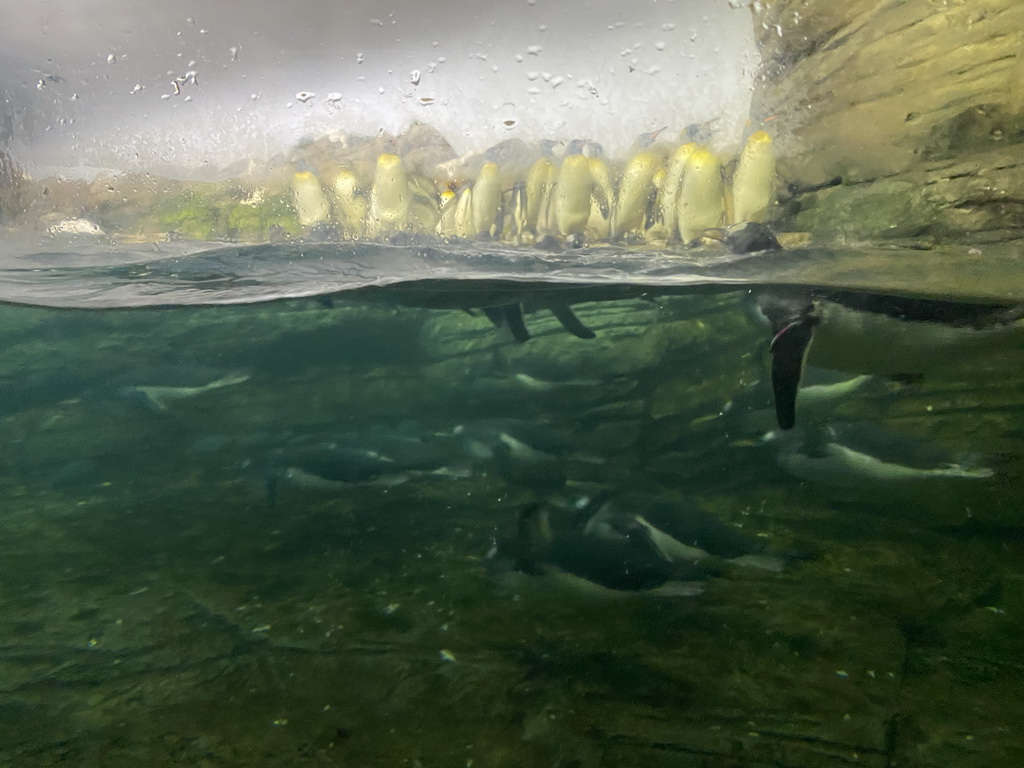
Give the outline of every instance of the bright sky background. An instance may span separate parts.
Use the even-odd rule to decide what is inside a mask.
[[[12,154],[36,175],[60,167],[88,176],[98,168],[147,170],[165,174],[215,176],[218,168],[245,157],[262,161],[293,146],[299,139],[332,131],[355,133],[399,132],[416,119],[436,126],[459,152],[481,149],[505,138],[593,138],[614,154],[622,152],[637,134],[667,125],[672,136],[687,124],[721,116],[726,139],[738,138],[748,112],[751,85],[758,62],[749,10],[734,0],[544,0],[412,2],[405,0],[280,0],[151,2],[144,0],[0,0],[0,89],[13,130]],[[175,96],[172,80],[196,73]],[[301,91],[312,95],[304,102],[295,99]]]

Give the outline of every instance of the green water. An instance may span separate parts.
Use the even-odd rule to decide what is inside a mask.
[[[576,312],[598,337],[588,341],[567,334],[547,311],[526,315],[533,339],[523,344],[466,312],[304,301],[238,307],[90,312],[0,307],[5,348],[0,367],[0,766],[700,766],[1014,766],[1024,759],[1019,723],[1024,712],[1024,526],[1020,517],[1024,486],[1024,376],[1011,354],[991,353],[981,376],[914,379],[847,399],[836,417],[869,422],[993,469],[988,481],[925,482],[883,489],[867,482],[840,489],[787,476],[759,440],[767,425],[729,401],[768,373],[767,333],[747,318],[740,293],[577,305]],[[497,418],[516,418],[570,435],[572,448],[560,459],[569,499],[636,484],[667,500],[695,500],[725,523],[794,556],[780,574],[737,568],[707,582],[699,596],[675,599],[573,593],[540,577],[498,578],[488,571],[485,554],[533,498],[556,493],[511,480],[492,459],[462,460],[461,473],[411,476],[406,482],[318,489],[287,485],[268,503],[268,458],[291,446],[328,442],[413,420],[424,435],[450,435],[457,426]],[[201,386],[240,371],[250,378],[153,407],[133,386]]]

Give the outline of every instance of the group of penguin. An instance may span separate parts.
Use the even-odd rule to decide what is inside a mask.
[[[343,239],[376,239],[407,233],[548,247],[573,247],[602,242],[688,244],[700,239],[705,231],[738,222],[766,221],[776,190],[776,164],[771,135],[761,130],[751,133],[737,156],[723,158],[707,147],[690,140],[685,130],[677,143],[657,140],[661,130],[640,137],[625,163],[608,159],[598,144],[584,140],[570,140],[558,158],[549,149],[527,165],[522,158],[508,159],[499,152],[482,154],[473,178],[430,178],[407,170],[398,154],[384,153],[377,157],[372,179],[362,179],[354,168],[340,167],[319,175],[310,169],[296,170],[291,183],[293,203],[302,227],[335,231]]]

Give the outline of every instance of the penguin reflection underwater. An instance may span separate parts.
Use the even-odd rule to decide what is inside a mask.
[[[486,557],[491,571],[500,575],[521,574],[546,577],[585,594],[609,596],[638,593],[662,597],[691,596],[704,591],[701,582],[740,566],[775,572],[785,567],[783,558],[764,552],[761,542],[749,538],[697,506],[660,501],[646,495],[628,493],[587,503],[582,509],[568,509],[544,503],[532,504],[519,510],[512,534],[497,541]]]

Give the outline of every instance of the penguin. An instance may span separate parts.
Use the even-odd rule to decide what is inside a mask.
[[[607,162],[600,155],[588,156],[592,183],[592,190],[590,212],[586,228],[586,232],[589,239],[594,242],[607,240],[610,235],[610,223],[611,211],[615,198],[614,188]]]
[[[411,194],[407,175],[400,159],[397,155],[385,153],[378,156],[370,197],[369,215],[366,226],[366,234],[370,237],[378,237],[388,235],[405,229],[408,225]]]
[[[722,224],[725,216],[725,204],[721,165],[717,157],[706,149],[698,148],[692,151],[686,161],[680,190],[677,201],[677,215],[679,235],[684,243],[690,243],[700,237],[706,229],[718,227]]]
[[[649,217],[649,212],[657,195],[653,180],[660,167],[660,161],[653,152],[642,152],[630,158],[623,172],[611,221],[611,238],[618,241],[631,234],[642,234]]]
[[[699,562],[736,565],[777,572],[783,569],[786,559],[780,554],[767,552],[763,541],[746,535],[739,529],[724,523],[716,516],[689,500],[668,500],[645,492],[630,491],[615,493],[591,503],[592,514],[584,527],[584,533],[613,539],[636,526],[643,527],[651,544],[663,558],[670,562],[685,564]]]
[[[410,204],[408,220],[409,224],[408,228],[412,231],[422,233],[435,233],[440,218],[439,201],[432,182],[422,176],[416,175],[409,175]]]
[[[706,579],[715,573],[708,568],[691,565],[681,567],[665,559],[650,542],[647,529],[639,525],[625,531],[616,539],[608,539],[584,533],[587,516],[574,509],[566,509],[537,501],[518,510],[513,533],[498,540],[485,557],[491,573],[515,572],[540,577],[581,594],[597,595],[603,597],[621,597],[634,593],[672,596],[700,594],[701,588],[694,581]]]
[[[742,222],[723,228],[708,228],[702,233],[703,237],[719,241],[731,252],[738,255],[767,251],[783,250],[774,232],[765,224],[753,222]]]
[[[879,488],[938,481],[978,481],[994,477],[993,469],[957,460],[953,457],[938,456],[934,446],[913,445],[906,439],[901,446],[892,434],[884,441],[879,439],[880,429],[861,424],[834,423],[826,425],[812,425],[786,432],[770,432],[764,437],[765,442],[775,443],[777,464],[787,473],[804,481],[827,485],[833,488],[860,488],[876,494]],[[865,430],[870,430],[869,439],[865,441]]]
[[[805,363],[832,370],[888,376],[915,376],[954,372],[961,377],[971,375],[978,358],[987,354],[1019,354],[1020,342],[1024,336],[1024,305],[974,304],[846,291],[778,288],[759,292],[756,297],[759,313],[770,325],[773,334],[770,349],[772,358],[771,377],[778,426],[783,431],[792,429],[796,422],[796,399]]]
[[[348,239],[359,239],[364,235],[367,210],[367,202],[359,193],[359,181],[355,174],[349,169],[340,169],[335,175],[331,188],[333,199],[334,218],[338,225],[342,236]]]
[[[554,190],[555,223],[559,234],[563,237],[582,237],[590,216],[593,181],[590,168],[590,159],[579,153],[565,157],[559,170],[557,184]]]
[[[494,162],[486,162],[481,168],[472,189],[471,210],[471,237],[492,239],[500,234],[502,192],[498,165]]]
[[[332,491],[343,490],[354,485],[399,485],[419,477],[467,477],[470,473],[460,462],[461,446],[457,440],[426,432],[414,424],[395,427],[377,427],[365,431],[344,433],[318,443],[290,446],[271,452],[267,459],[267,498],[272,507],[278,499],[281,490],[284,486]]]
[[[203,369],[193,371],[168,369],[136,376],[137,381],[119,388],[119,393],[142,403],[151,410],[158,412],[166,412],[171,406],[180,401],[198,396],[213,390],[245,383],[252,375],[246,371],[232,372],[211,380],[213,374]],[[136,383],[147,378],[152,382],[158,381],[161,383]],[[204,377],[206,381],[200,383],[195,379]]]
[[[454,191],[447,188],[440,193],[440,203],[439,218],[435,231],[437,235],[443,238],[454,236],[455,232],[455,216],[457,205],[457,197]]]
[[[716,131],[715,124],[722,120],[719,116],[700,123],[693,123],[686,126],[680,134],[680,141],[685,142],[694,142],[701,145],[707,145],[711,143],[714,138]]]
[[[330,220],[330,208],[317,176],[311,171],[298,171],[293,174],[291,185],[293,203],[300,225],[309,228]]]
[[[508,237],[517,245],[523,245],[531,235],[528,224],[527,212],[526,181],[517,181],[513,185],[506,208],[506,228]]]
[[[663,184],[658,197],[658,210],[661,221],[667,229],[669,243],[679,238],[677,207],[677,201],[687,160],[698,145],[692,141],[679,146],[672,154]]]
[[[526,574],[546,576],[593,594],[605,591],[609,594],[636,593],[663,596],[695,595],[703,591],[700,583],[735,566],[778,572],[784,565],[783,558],[761,552],[764,546],[699,509],[662,501],[644,494],[613,494],[569,508],[549,503],[533,503],[518,511],[513,534],[496,542],[486,559]],[[673,535],[647,518],[662,515],[662,526],[676,525],[678,535]]]
[[[547,205],[550,197],[550,189],[554,184],[557,178],[557,170],[549,157],[545,156],[540,158],[532,165],[527,174],[525,186],[526,214],[526,227],[535,234],[540,234],[538,227],[538,221]]]
[[[732,182],[733,223],[746,222],[765,222],[768,218],[769,210],[774,200],[776,184],[776,164],[772,138],[767,132],[761,130],[753,133],[749,136],[739,158]]]
[[[471,187],[465,187],[459,192],[455,207],[453,221],[453,234],[457,237],[465,239],[475,238],[476,232],[473,222],[473,191]]]

